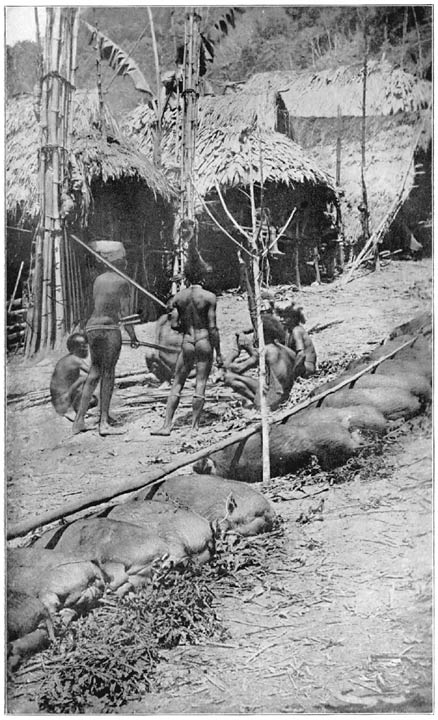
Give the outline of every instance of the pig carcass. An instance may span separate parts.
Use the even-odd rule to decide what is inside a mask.
[[[388,373],[384,374],[380,373],[367,373],[363,375],[354,382],[353,388],[394,388],[399,387],[419,397],[425,401],[431,400],[431,386],[425,376],[412,373]],[[347,372],[335,380],[329,382],[311,393],[312,396],[334,387],[349,377],[354,375],[354,372]],[[352,389],[348,385],[343,389]]]
[[[271,426],[269,435],[271,475],[282,475],[297,470],[308,462],[312,456],[316,456],[322,468],[327,469],[340,465],[356,453],[361,444],[360,437],[356,433],[351,433],[339,423],[318,422],[307,425],[297,425],[284,423]],[[262,445],[260,433],[256,433],[241,443],[235,443],[222,450],[213,453],[206,459],[201,460],[193,466],[196,472],[208,472],[246,482],[260,482],[262,478]]]
[[[331,394],[326,397],[323,402],[323,406],[328,407],[345,407],[355,405],[371,405],[375,407],[389,420],[412,417],[420,412],[421,406],[418,398],[402,388],[397,387],[381,388],[342,389]]]
[[[272,527],[275,516],[275,512],[271,504],[262,494],[243,483],[211,475],[189,474],[166,479],[154,495],[154,500],[161,502],[173,503],[190,509],[218,526],[219,530],[224,533],[232,532],[244,536],[250,536],[269,531]]]
[[[431,394],[431,375],[416,363],[416,362],[403,359],[395,359],[382,362],[376,369],[376,375],[384,375],[392,377],[401,377],[408,376],[408,378],[416,378],[418,382],[422,384],[422,387],[427,387]],[[426,391],[422,394],[426,397]]]
[[[168,557],[168,549],[166,543],[155,535],[148,533],[146,529],[135,525],[107,518],[93,518],[78,520],[66,526],[56,538],[55,549],[78,558],[92,560],[97,563],[103,572],[110,580],[110,589],[115,590],[120,597],[130,590],[146,584],[151,577],[155,568],[160,566]],[[53,545],[55,532],[51,531],[37,541],[39,543],[45,542]]]
[[[104,578],[98,567],[92,562],[83,560],[69,554],[43,549],[41,537],[37,542],[40,546],[35,545],[29,548],[18,548],[8,550],[7,559],[7,578],[8,590],[19,592],[23,592],[39,599],[51,615],[58,613],[67,621],[78,612],[86,610],[95,603],[96,599],[103,594],[104,586]]]
[[[311,407],[289,417],[286,422],[287,425],[311,425],[316,422],[331,423],[339,423],[349,431],[356,430],[366,431],[372,433],[380,434],[384,433],[388,423],[382,413],[373,406],[363,405],[338,408]]]
[[[8,589],[6,602],[7,612],[7,649],[8,669],[14,670],[24,657],[45,648],[53,637],[53,628],[49,612],[39,599],[25,593]]]
[[[418,314],[409,321],[398,326],[392,330],[389,336],[390,341],[402,335],[412,335],[421,334],[426,336],[431,334],[432,330],[432,314],[429,310]]]
[[[211,525],[205,518],[192,511],[166,505],[160,502],[147,500],[143,501],[137,500],[118,505],[109,512],[107,517],[113,520],[121,521],[144,527],[149,534],[157,535],[167,545],[170,561],[176,564],[190,558],[200,563],[208,561],[214,552],[214,537]]]

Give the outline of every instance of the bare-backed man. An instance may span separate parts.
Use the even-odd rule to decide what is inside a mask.
[[[170,435],[173,418],[178,406],[182,389],[193,367],[196,368],[195,390],[192,403],[192,429],[197,429],[204,404],[206,384],[212,367],[215,352],[218,366],[222,365],[219,334],[216,323],[216,296],[203,287],[206,268],[201,258],[193,258],[187,263],[185,274],[190,286],[178,292],[170,303],[169,314],[172,327],[181,331],[183,337],[181,350],[177,360],[174,381],[167,402],[165,420],[162,427],[151,431],[151,435]]]
[[[86,327],[86,331],[90,352],[91,366],[83,388],[81,400],[73,426],[73,433],[78,433],[86,429],[84,419],[90,400],[100,379],[100,408],[99,435],[121,434],[125,431],[118,428],[111,427],[113,421],[110,417],[109,410],[114,387],[115,375],[115,368],[121,351],[122,341],[121,330],[119,324],[122,318],[129,315],[129,296],[130,292],[129,283],[115,272],[110,270],[98,276],[94,282],[93,289],[94,308]],[[139,344],[132,325],[125,325],[126,329],[131,341],[131,347],[137,348]],[[116,259],[112,264],[120,270],[126,271],[126,259]]]
[[[309,335],[304,327],[305,319],[302,307],[296,307],[292,305],[284,313],[285,326],[288,334],[287,343],[290,348],[296,353],[294,368],[294,374],[295,378],[299,377],[308,378],[315,373],[317,358],[315,347]]]

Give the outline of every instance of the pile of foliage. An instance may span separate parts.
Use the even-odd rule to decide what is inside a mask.
[[[174,647],[179,644],[198,644],[202,639],[214,637],[223,638],[224,631],[214,607],[214,594],[208,585],[201,568],[193,566],[182,572],[174,568],[156,577],[152,586],[119,599],[107,595],[94,612],[72,624],[49,649],[40,655],[41,667],[45,669],[45,676],[38,694],[39,711],[53,713],[75,713],[90,710],[105,712],[121,706],[134,699],[139,699],[152,689],[157,665],[161,658],[160,650]]]
[[[278,550],[283,533],[282,520],[278,519],[272,532],[258,537],[244,538],[232,535],[217,539],[217,552],[210,564],[202,566],[193,564],[181,570],[177,568],[157,573],[151,586],[119,599],[111,595],[106,595],[92,613],[79,619],[66,629],[58,627],[57,640],[46,650],[24,664],[20,673],[21,680],[14,678],[15,687],[26,681],[26,671],[36,670],[42,677],[37,696],[38,707],[41,712],[61,714],[92,712],[107,713],[145,695],[153,689],[159,689],[158,663],[166,658],[162,652],[180,645],[199,644],[208,638],[223,641],[230,636],[216,612],[216,592],[233,588],[240,593],[251,589],[267,571],[269,557]]]

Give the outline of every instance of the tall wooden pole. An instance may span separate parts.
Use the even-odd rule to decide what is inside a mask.
[[[365,14],[363,24],[364,52],[363,78],[362,97],[362,120],[361,143],[361,174],[362,196],[362,205],[361,216],[362,232],[364,244],[367,242],[370,234],[369,229],[369,216],[367,191],[365,178],[366,158],[366,112],[367,90],[368,56],[367,18],[367,9],[365,6],[364,10]]]
[[[260,411],[262,431],[262,481],[267,482],[270,478],[270,456],[268,410],[266,399],[266,387],[267,381],[264,334],[261,310],[261,279],[262,275],[258,244],[259,234],[259,228],[257,223],[254,187],[253,160],[251,150],[250,139],[246,138],[242,142],[247,149],[250,183],[250,194],[252,229],[251,244],[252,259],[251,264],[251,282],[254,292],[256,323],[256,334],[258,343],[259,359],[259,374],[258,379],[259,385]],[[252,309],[250,303],[250,315]]]
[[[342,106],[338,105],[337,110],[337,132],[336,155],[336,186],[340,186],[341,182],[341,161],[342,139],[342,116],[341,107]]]
[[[196,8],[188,8],[185,24],[183,89],[181,119],[181,135],[182,139],[180,163],[180,184],[179,225],[183,219],[195,220],[195,207],[194,190],[192,184],[198,121],[200,35],[200,24],[201,18]],[[182,278],[187,252],[187,247],[177,227],[175,232],[176,250],[174,269],[174,275]]]

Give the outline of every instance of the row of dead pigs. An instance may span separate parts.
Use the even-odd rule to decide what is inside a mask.
[[[276,513],[263,495],[245,483],[261,480],[262,464],[261,437],[256,433],[243,443],[237,443],[211,455],[194,466],[195,474],[166,479],[150,500],[151,490],[142,491],[125,503],[108,509],[96,516],[76,521],[44,533],[32,546],[8,550],[7,585],[8,660],[10,669],[15,668],[23,657],[47,645],[53,635],[52,617],[59,615],[65,622],[93,607],[104,592],[114,592],[120,596],[148,583],[156,567],[183,564],[189,558],[201,563],[210,560],[218,533],[233,532],[247,537],[271,529]],[[354,384],[326,396],[321,406],[304,409],[270,428],[271,475],[292,473],[315,456],[323,469],[340,465],[357,452],[373,434],[383,434],[391,421],[409,418],[420,412],[431,399],[432,361],[432,330],[430,313],[422,313],[410,322],[394,330],[387,341],[366,357],[351,364],[337,380],[318,388],[315,393],[328,389],[415,337],[414,343],[398,352],[395,359],[383,361],[373,374],[362,375]]]

